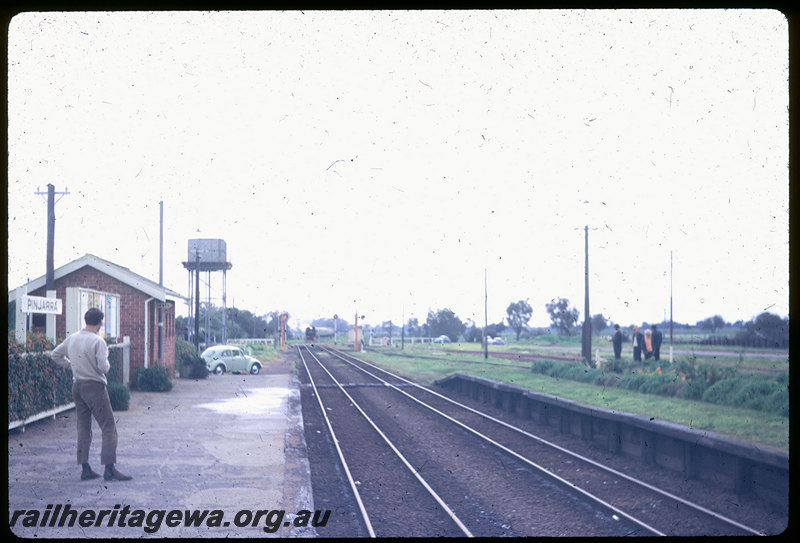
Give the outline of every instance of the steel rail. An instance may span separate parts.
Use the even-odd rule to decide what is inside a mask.
[[[349,484],[353,492],[362,518],[367,528],[370,537],[375,538],[376,536],[360,495],[340,446],[339,441],[329,419],[313,378],[307,365],[300,346],[297,346],[299,355],[310,381],[311,385],[320,407],[320,409],[334,443],[340,461],[346,474]]]
[[[425,480],[391,441],[370,417],[366,413],[345,389],[340,382],[336,379],[306,345],[308,352],[317,362],[365,419],[388,445],[397,456],[412,473],[415,477],[467,537],[474,537],[471,532],[455,514],[450,508]]]
[[[370,372],[351,363],[335,352],[327,351],[378,380],[384,383],[384,385],[397,391],[430,410],[498,448],[546,475],[564,486],[620,516],[658,536],[666,536],[666,534],[627,513],[598,497],[581,488],[575,484],[543,467],[465,424],[442,412]]]
[[[323,347],[327,351],[385,384],[394,388],[404,394],[408,394],[379,377],[372,374],[366,370],[346,360],[342,354],[391,376],[462,408],[528,437],[542,444],[557,450],[572,457],[648,490],[673,500],[699,512],[754,535],[764,535],[763,533],[700,505],[685,499],[604,465],[519,428],[454,400],[437,392],[349,354]],[[435,409],[414,398],[417,401],[435,411]]]

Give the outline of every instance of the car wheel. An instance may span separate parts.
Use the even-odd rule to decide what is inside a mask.
[[[223,364],[219,364],[214,368],[214,372],[216,375],[220,375],[224,374],[225,370],[225,368]]]
[[[259,365],[255,363],[251,365],[250,372],[252,375],[256,375],[259,373],[260,369]]]

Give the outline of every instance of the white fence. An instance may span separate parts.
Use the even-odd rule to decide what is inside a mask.
[[[411,345],[418,344],[433,344],[437,338],[427,337],[405,337],[404,339],[399,336],[395,337],[393,335],[392,339],[387,337],[377,338],[370,337],[369,344],[370,346],[383,345],[398,345],[404,342]]]
[[[227,344],[237,344],[258,343],[262,343],[270,346],[274,345],[274,338],[237,338],[235,339],[229,339]]]

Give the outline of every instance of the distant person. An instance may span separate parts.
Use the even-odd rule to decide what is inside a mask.
[[[656,325],[652,325],[651,328],[652,332],[653,354],[656,361],[660,361],[660,349],[662,344],[663,338],[662,332],[658,331]]]
[[[107,389],[106,375],[110,369],[108,358],[108,349],[104,339],[98,335],[104,316],[103,312],[96,308],[90,308],[84,315],[86,326],[80,331],[69,336],[52,351],[51,357],[56,364],[65,368],[70,366],[73,376],[73,396],[76,408],[77,430],[77,463],[82,466],[81,480],[98,479],[99,474],[93,471],[89,463],[89,454],[92,438],[92,415],[102,430],[101,463],[105,465],[104,480],[109,481],[113,480],[124,481],[133,478],[120,472],[115,468],[117,443],[117,430]]]
[[[644,343],[644,336],[639,331],[639,326],[633,326],[632,340],[633,356],[634,361],[642,362],[642,350]]]
[[[621,356],[623,337],[619,324],[615,324],[614,329],[615,329],[615,333],[612,338],[612,341],[615,359],[620,360]]]
[[[645,330],[644,339],[644,351],[646,360],[653,356],[652,335],[651,330]]]

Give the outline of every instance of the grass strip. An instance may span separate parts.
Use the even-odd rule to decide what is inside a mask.
[[[387,370],[425,385],[431,385],[436,380],[458,372],[508,383],[606,409],[633,413],[681,424],[694,429],[707,430],[726,435],[758,445],[780,448],[788,451],[789,422],[788,418],[757,411],[691,400],[673,398],[549,377],[533,373],[529,370],[508,365],[504,366],[501,360],[491,359],[492,364],[483,364],[482,356],[459,355],[430,352],[424,354],[425,358],[392,356],[373,351],[366,351],[356,356]]]

